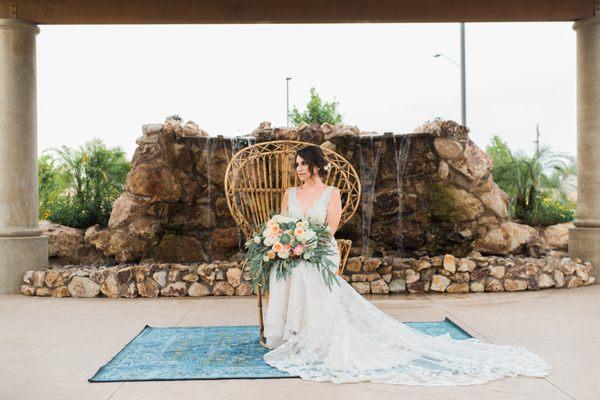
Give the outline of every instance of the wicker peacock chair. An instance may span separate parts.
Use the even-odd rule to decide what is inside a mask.
[[[251,237],[259,225],[266,222],[273,213],[280,213],[282,196],[286,189],[299,183],[294,167],[296,151],[304,146],[315,144],[297,141],[279,140],[254,144],[241,150],[234,154],[226,169],[224,186],[227,204],[231,214],[243,233],[246,240]],[[324,181],[328,185],[337,187],[340,191],[342,202],[342,212],[339,227],[348,222],[358,208],[361,191],[360,180],[354,168],[344,157],[329,149],[322,148],[331,166]],[[337,239],[340,252],[340,264],[336,274],[342,274],[348,257],[352,242],[346,239]],[[261,283],[257,291],[259,315],[260,343],[265,346]]]

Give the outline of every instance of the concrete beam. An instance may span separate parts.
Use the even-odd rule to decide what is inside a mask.
[[[595,0],[535,0],[519,1],[497,0],[383,0],[379,1],[367,0],[210,0],[199,1],[179,0],[109,0],[97,1],[75,0],[0,0],[0,18],[17,18],[41,24],[184,24],[201,23],[205,24],[272,23],[320,23],[465,22],[542,21],[571,21],[593,16],[595,11]]]

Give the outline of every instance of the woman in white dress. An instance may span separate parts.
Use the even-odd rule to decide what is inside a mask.
[[[429,336],[394,319],[378,309],[354,290],[345,280],[336,275],[339,285],[334,284],[330,290],[326,285],[320,272],[305,259],[294,268],[288,280],[277,280],[274,273],[269,278],[269,298],[265,320],[265,334],[267,345],[272,350],[264,355],[265,361],[272,366],[305,379],[340,383],[368,381],[396,384],[434,386],[447,386],[480,384],[506,376],[525,375],[535,377],[547,376],[553,367],[537,355],[520,346],[499,345],[482,342],[477,339],[455,340],[448,335]],[[317,223],[328,225],[331,233],[332,259],[337,267],[340,259],[334,235],[341,217],[341,202],[339,190],[322,182],[322,178],[327,167],[323,152],[318,146],[307,146],[296,153],[296,171],[302,184],[287,190],[282,198],[282,212],[297,217],[308,218]]]

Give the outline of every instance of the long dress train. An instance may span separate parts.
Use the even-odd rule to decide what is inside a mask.
[[[264,355],[265,361],[272,366],[304,379],[340,383],[368,381],[396,384],[431,386],[447,386],[480,384],[506,376],[524,375],[534,377],[547,376],[552,368],[550,364],[524,347],[485,343],[477,339],[455,340],[448,333],[438,336],[429,336],[394,319],[377,308],[355,291],[353,287],[340,277],[336,277],[339,283],[330,290],[325,284],[318,270],[302,259],[287,280],[277,280],[273,273],[269,280],[269,299],[265,320],[265,335],[270,351]],[[294,188],[290,189],[288,211],[291,216],[310,218],[317,223],[325,223],[327,206],[333,186],[329,186],[304,216]],[[335,265],[339,265],[339,253],[333,237],[330,241],[335,253],[332,257]]]

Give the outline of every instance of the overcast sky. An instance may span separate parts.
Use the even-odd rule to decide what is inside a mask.
[[[345,122],[367,131],[408,133],[425,121],[438,117],[460,121],[460,68],[445,59],[432,57],[439,52],[460,63],[459,24],[323,24],[319,25],[214,25],[42,26],[38,39],[38,135],[39,151],[59,145],[79,146],[96,136],[110,146],[120,145],[131,158],[143,124],[163,121],[167,115],[180,114],[185,121],[192,120],[212,135],[232,136],[250,133],[263,120],[273,121],[273,126],[285,126],[285,78],[290,76],[290,104],[303,109],[308,100],[310,87],[314,86],[324,100],[337,100]],[[570,22],[566,23],[515,23],[467,24],[467,124],[476,143],[485,148],[493,134],[502,135],[512,148],[532,151],[536,125],[540,126],[542,144],[574,155],[576,150],[575,33]]]

